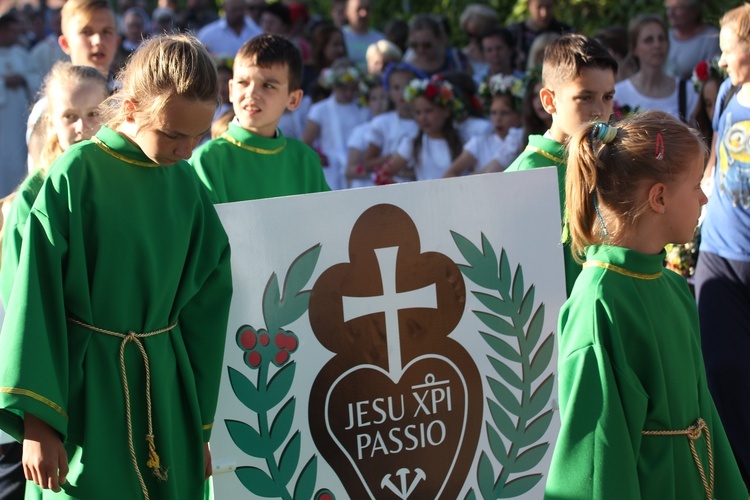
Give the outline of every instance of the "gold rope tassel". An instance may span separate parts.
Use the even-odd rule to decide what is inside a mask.
[[[156,478],[162,481],[167,481],[168,472],[161,464],[155,446],[152,416],[150,364],[148,356],[140,339],[168,332],[177,326],[177,321],[165,328],[151,332],[141,334],[130,331],[126,334],[101,329],[72,318],[68,318],[69,321],[92,331],[117,337],[123,339],[120,348],[120,360],[121,376],[125,395],[126,407],[126,420],[128,432],[129,447],[134,468],[138,478],[145,500],[149,500],[149,493],[139,467],[134,447],[130,397],[125,360],[125,346],[132,341],[140,350],[143,360],[145,369],[147,416],[147,432],[146,439],[149,450],[149,457],[147,464]]]
[[[698,469],[705,491],[707,500],[713,500],[714,482],[714,463],[709,429],[705,421],[700,417],[695,424],[684,430],[650,431],[642,431],[643,435],[667,436],[684,435],[688,438],[691,452],[694,461]],[[697,453],[695,445],[695,441],[700,438],[704,430],[709,466],[709,478],[707,479],[703,465]]]

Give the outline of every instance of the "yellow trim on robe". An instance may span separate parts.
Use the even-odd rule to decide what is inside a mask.
[[[286,138],[283,143],[280,147],[271,150],[263,149],[247,145],[237,140],[230,135],[226,132],[219,136],[225,140],[236,146],[249,151],[260,154],[272,155],[281,152],[285,148],[286,144]]]
[[[204,430],[204,431],[212,429],[213,425],[214,425],[213,422],[209,424],[207,424],[202,426],[202,430]]]
[[[104,151],[108,154],[122,161],[139,166],[148,167],[155,167],[159,166],[156,162],[144,162],[132,159],[118,153],[114,151],[101,141],[98,137],[95,136],[90,139],[96,144]]]
[[[536,153],[559,164],[565,164],[566,162],[565,158],[560,158],[553,155],[548,152],[536,147],[527,144],[526,150]]]
[[[40,402],[48,406],[53,409],[59,413],[67,420],[68,416],[66,412],[58,405],[52,401],[47,398],[29,390],[13,388],[3,387],[0,388],[0,392],[8,394],[13,394],[27,396]]]
[[[599,267],[630,277],[638,279],[649,280],[658,279],[662,274],[661,272],[654,274],[648,274],[636,273],[620,267],[601,261],[593,260],[591,261],[586,261],[583,265],[584,268],[594,266]]]

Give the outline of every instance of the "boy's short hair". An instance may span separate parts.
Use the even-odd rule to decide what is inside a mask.
[[[545,50],[542,71],[542,81],[545,88],[553,88],[571,82],[578,77],[583,69],[595,69],[612,70],[615,75],[618,69],[618,65],[616,61],[601,43],[588,37],[578,34],[567,34],[549,44]]]
[[[85,15],[90,19],[96,11],[103,10],[107,10],[111,12],[114,19],[114,12],[108,0],[67,0],[61,10],[61,28],[64,35],[65,33],[67,24],[73,19],[81,15]]]
[[[242,64],[251,64],[265,69],[275,65],[286,65],[288,69],[288,87],[290,92],[301,88],[303,65],[300,51],[291,41],[279,35],[263,34],[255,37],[246,42],[239,50],[235,59],[235,65]]]

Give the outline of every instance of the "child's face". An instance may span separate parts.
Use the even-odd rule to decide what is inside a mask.
[[[50,100],[50,117],[52,128],[56,134],[62,150],[66,151],[70,146],[80,141],[89,139],[98,132],[101,125],[98,106],[107,96],[107,92],[101,83],[90,81],[84,81],[80,83],[60,86],[53,89],[55,98]]]
[[[662,67],[666,60],[669,49],[669,44],[667,34],[660,24],[654,22],[643,25],[639,31],[633,55],[637,58],[641,66],[654,67]]]
[[[707,203],[707,198],[701,187],[701,180],[703,176],[704,164],[703,154],[698,156],[692,165],[688,166],[684,174],[677,180],[667,185],[665,197],[666,208],[664,213],[665,219],[664,223],[668,236],[668,242],[680,244],[691,241],[701,213],[701,207]]]
[[[230,84],[232,77],[232,71],[225,67],[221,67],[217,72],[219,91],[221,98],[223,104],[230,103]]]
[[[702,94],[705,110],[707,115],[709,119],[713,119],[714,115],[716,100],[718,93],[719,86],[720,82],[714,79],[709,79],[704,85],[702,90]]]
[[[609,69],[583,68],[575,79],[560,85],[556,89],[542,88],[541,95],[545,110],[552,115],[552,124],[550,131],[553,138],[559,142],[563,142],[574,133],[583,124],[598,120],[607,122],[612,112],[615,80],[613,71]]]
[[[370,90],[368,98],[368,105],[373,116],[376,116],[385,112],[388,108],[388,96],[385,90],[382,86],[376,86]]]
[[[324,56],[329,65],[338,59],[346,56],[346,48],[342,34],[337,31],[332,33],[324,48],[323,53]]]
[[[298,89],[290,92],[288,80],[288,69],[286,65],[274,65],[268,68],[264,68],[241,61],[235,63],[233,78],[230,82],[230,99],[233,104],[233,108],[241,126],[247,130],[264,137],[275,137],[277,124],[285,110],[293,110],[297,108],[302,98],[302,91]]]
[[[489,71],[490,75],[501,73],[505,74],[510,72],[512,64],[511,59],[512,52],[500,36],[490,36],[482,39],[482,53],[489,67]]]
[[[511,98],[507,96],[493,98],[490,108],[489,118],[493,125],[496,134],[501,138],[505,138],[510,128],[520,127],[520,115],[512,106]]]
[[[126,99],[125,106],[133,111],[119,129],[153,161],[162,166],[169,166],[181,160],[189,159],[193,150],[210,128],[215,108],[215,101],[195,101],[176,95],[170,98],[162,110],[156,116],[151,117],[146,110],[138,110],[137,105]]]
[[[344,84],[335,86],[333,91],[335,98],[336,102],[343,104],[347,104],[352,102],[358,97],[359,89],[357,84]]]
[[[115,20],[113,13],[107,9],[98,9],[88,16],[84,13],[75,16],[63,26],[63,33],[60,37],[59,42],[64,52],[70,56],[73,64],[94,67],[105,76],[109,76],[109,71],[119,43],[119,38],[116,33]]]
[[[411,117],[411,106],[405,100],[403,94],[404,89],[414,77],[414,75],[408,72],[392,72],[389,77],[389,96],[394,105],[394,106],[398,113],[402,118]]]
[[[414,117],[420,129],[427,135],[433,138],[442,138],[442,129],[446,120],[450,119],[450,110],[434,104],[424,97],[416,97],[413,102],[413,106]]]

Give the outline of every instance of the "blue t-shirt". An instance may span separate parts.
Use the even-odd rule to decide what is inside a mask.
[[[714,190],[706,208],[706,216],[702,226],[700,250],[711,252],[729,260],[750,261],[750,108],[739,103],[735,92],[721,113],[724,102],[732,84],[728,78],[720,87],[717,98],[713,127],[716,134],[716,166],[714,174]]]

